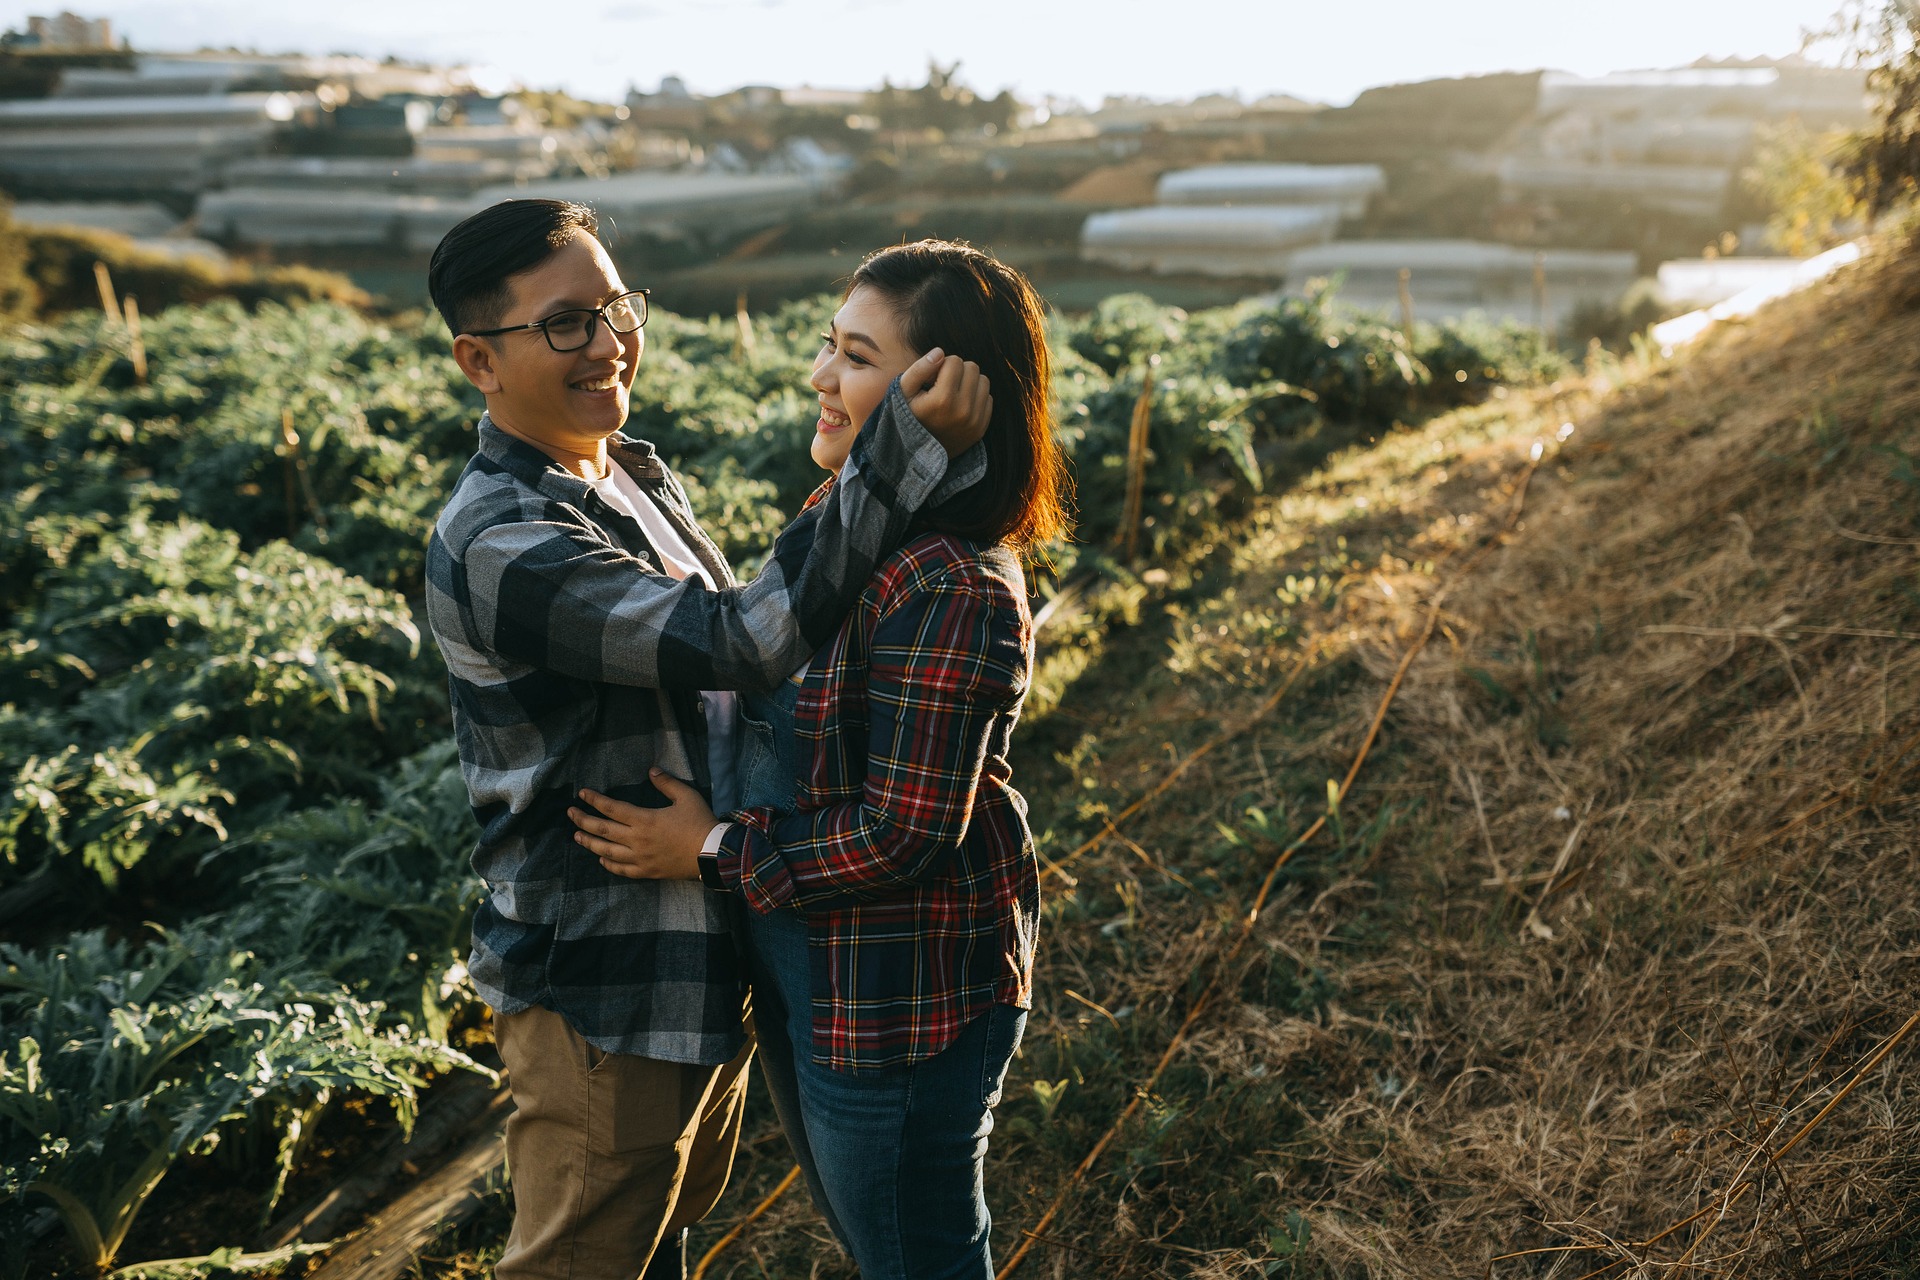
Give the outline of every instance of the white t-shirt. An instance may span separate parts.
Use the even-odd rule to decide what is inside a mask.
[[[609,505],[636,520],[661,560],[664,572],[677,581],[696,577],[710,589],[719,589],[692,549],[656,505],[619,464],[609,459],[609,475],[591,485]],[[715,812],[725,814],[735,807],[737,798],[734,762],[734,737],[737,725],[737,697],[733,691],[702,691],[701,702],[707,724],[709,765]]]

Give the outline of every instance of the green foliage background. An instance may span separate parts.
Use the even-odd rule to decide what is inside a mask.
[[[107,1266],[151,1193],[181,1160],[237,1133],[276,1157],[261,1213],[270,1211],[317,1110],[348,1094],[390,1097],[404,1120],[427,1074],[476,1067],[450,1044],[472,999],[461,963],[478,886],[465,865],[473,830],[447,724],[443,666],[417,625],[425,544],[434,517],[470,452],[478,407],[431,318],[375,319],[342,305],[217,302],[166,309],[146,321],[149,380],[136,381],[123,333],[92,312],[0,332],[0,899],[11,945],[0,951],[0,1240],[26,1241],[25,1216],[52,1203],[86,1265]],[[1473,323],[1403,333],[1378,318],[1336,312],[1325,298],[1259,303],[1190,315],[1126,295],[1055,328],[1057,425],[1078,477],[1079,537],[1039,558],[1041,589],[1093,568],[1125,574],[1107,555],[1124,494],[1127,428],[1143,390],[1153,393],[1144,547],[1151,558],[1178,557],[1205,540],[1252,494],[1341,442],[1557,369],[1559,359],[1527,331]],[[746,573],[818,478],[805,450],[816,414],[806,376],[833,301],[820,297],[757,319],[750,348],[734,323],[655,314],[628,427],[677,461],[701,519]],[[52,902],[28,920],[16,904]]]

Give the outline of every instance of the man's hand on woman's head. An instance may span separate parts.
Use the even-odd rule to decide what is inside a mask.
[[[575,841],[599,858],[602,866],[614,874],[637,879],[694,879],[698,877],[698,854],[717,820],[697,789],[657,768],[651,770],[651,781],[671,803],[667,808],[644,808],[583,789],[578,796],[597,810],[600,817],[574,806],[567,811],[577,828]]]
[[[992,414],[991,384],[976,363],[948,355],[936,346],[923,355],[900,376],[901,389],[914,413],[952,457],[957,457],[983,437]]]

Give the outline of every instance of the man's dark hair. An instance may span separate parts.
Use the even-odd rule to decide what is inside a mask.
[[[442,237],[432,256],[428,272],[428,287],[433,303],[454,335],[496,326],[510,299],[509,278],[540,264],[579,234],[598,235],[597,217],[589,207],[573,202],[542,198],[508,200],[491,206],[461,221]]]

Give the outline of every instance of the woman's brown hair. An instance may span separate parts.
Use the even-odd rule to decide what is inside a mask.
[[[985,542],[1004,542],[1023,549],[1067,534],[1069,478],[1051,423],[1051,363],[1045,340],[1043,304],[1021,272],[966,244],[926,239],[880,250],[866,259],[850,280],[848,294],[865,284],[880,293],[893,307],[909,345],[918,352],[936,347],[976,362],[990,383],[994,410],[983,441],[988,466],[984,479],[921,514],[914,527]]]

